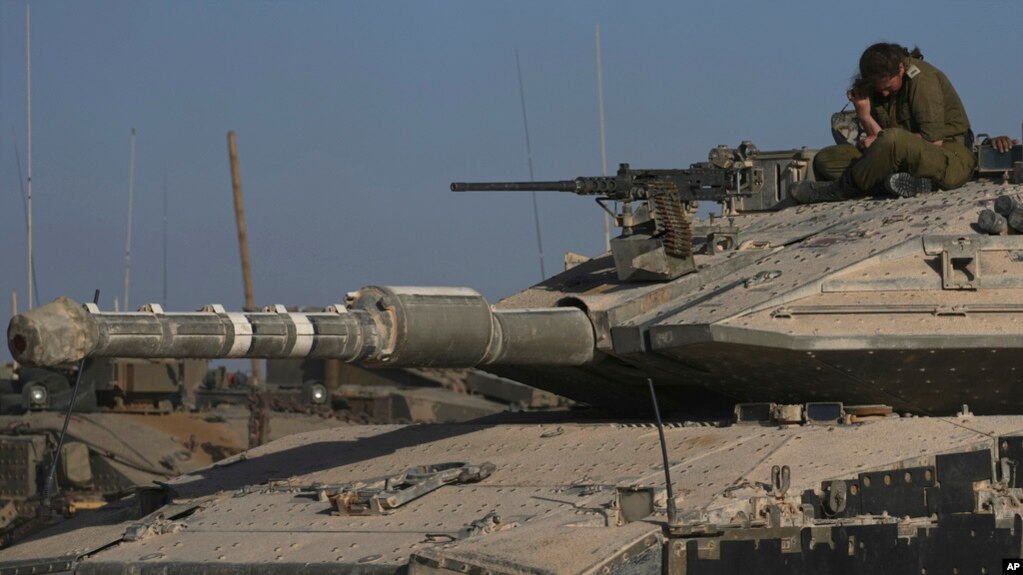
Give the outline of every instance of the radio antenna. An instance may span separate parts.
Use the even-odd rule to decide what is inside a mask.
[[[16,132],[12,124],[12,133],[14,141],[14,148],[16,159],[19,183],[19,187],[26,221],[26,225],[28,228],[29,213],[25,191],[24,180],[21,167],[20,153],[18,146]],[[38,285],[33,256],[30,260],[31,284],[35,302],[41,301],[38,292]]]
[[[133,191],[135,167],[135,129],[131,128],[131,135],[130,169],[129,174],[128,205],[127,230],[126,239],[125,262],[124,289],[124,307],[125,311],[129,311],[130,277],[132,233],[133,197]]]
[[[534,181],[532,155],[529,134],[524,91],[524,86],[522,77],[519,52],[516,48],[516,62],[520,92],[520,96],[524,127],[530,181]],[[537,241],[539,262],[541,274],[541,281],[546,279],[539,214],[537,195],[535,191],[531,192],[535,226]]]
[[[168,221],[167,198],[167,178],[165,173],[163,192],[163,279],[162,304],[166,309],[167,303],[167,271],[168,241],[167,237],[168,233]]]
[[[669,525],[675,525],[676,521],[677,513],[671,478],[667,447],[664,431],[654,386],[652,379],[648,378],[648,383],[653,405],[656,423],[658,431],[662,455],[665,476],[667,497],[667,512]]]
[[[60,458],[65,438],[73,411],[84,369],[87,358],[83,358],[79,363],[65,418],[51,466],[44,486],[43,495],[44,509],[50,509],[51,499],[55,485],[55,474]],[[99,300],[100,290],[96,289],[94,293],[93,304],[97,305]]]
[[[30,28],[30,6],[26,4],[26,107],[27,129],[27,192],[26,201],[28,276],[27,309],[31,310],[33,306],[34,280],[33,273],[33,241],[32,198],[32,142],[31,87]]]
[[[595,31],[596,60],[599,120],[602,176],[607,176],[606,157],[605,128],[604,106],[602,72],[600,28],[597,23]],[[605,250],[610,250],[610,215],[605,212],[604,217]]]

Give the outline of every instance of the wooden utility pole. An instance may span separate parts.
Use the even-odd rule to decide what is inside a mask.
[[[229,131],[227,135],[229,148],[230,163],[236,219],[238,231],[246,310],[255,311],[255,304],[247,244],[247,233],[245,223],[241,181],[236,138],[234,131]],[[260,361],[254,358],[252,362],[252,373],[256,386],[263,386]]]

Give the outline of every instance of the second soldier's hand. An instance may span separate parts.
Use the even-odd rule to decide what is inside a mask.
[[[1007,153],[1011,148],[1020,142],[1005,135],[996,137],[990,139],[989,142],[996,151],[1000,153]]]

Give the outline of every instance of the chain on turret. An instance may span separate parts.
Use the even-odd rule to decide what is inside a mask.
[[[650,192],[655,224],[655,235],[659,236],[663,243],[666,253],[672,256],[680,258],[689,258],[692,254],[692,234],[687,213],[679,197],[677,186],[672,181],[663,181],[650,183]]]

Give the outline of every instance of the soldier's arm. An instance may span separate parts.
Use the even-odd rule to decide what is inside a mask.
[[[923,139],[941,147],[945,136],[944,94],[938,77],[934,74],[917,69],[917,73],[911,78],[906,79],[907,87],[909,91],[910,111],[919,129],[918,135]]]
[[[865,96],[858,92],[856,87],[847,91],[847,97],[854,107],[858,121],[866,134],[860,145],[863,149],[870,146],[881,132],[882,128],[874,117],[872,113],[871,101],[869,96]]]

